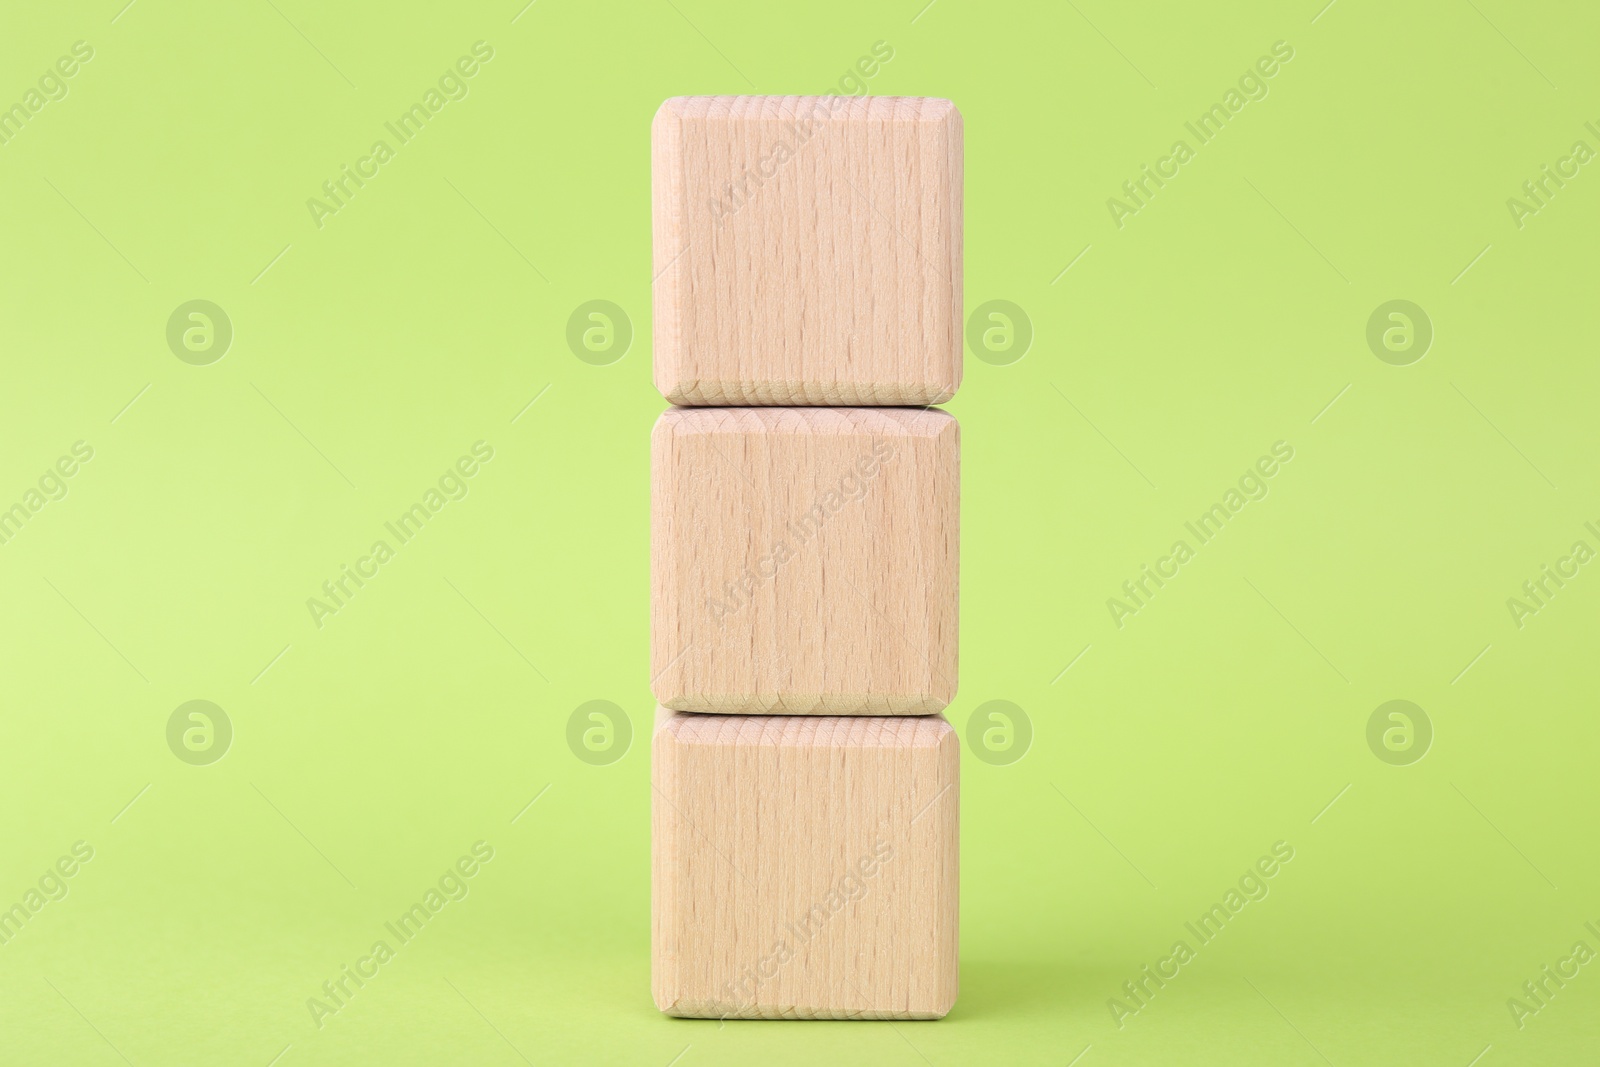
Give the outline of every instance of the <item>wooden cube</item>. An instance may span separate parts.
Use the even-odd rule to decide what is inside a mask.
[[[931,1019],[947,1014],[957,994],[959,736],[942,716],[911,718],[699,715],[658,711],[652,750],[653,812],[652,981],[655,1004],[669,1015],[700,1018]]]
[[[949,400],[960,384],[962,369],[962,126],[960,114],[948,99],[754,96],[669,98],[659,109],[652,128],[655,383],[670,402],[683,405],[929,405]]]
[[[955,419],[938,410],[842,408],[678,408],[662,413],[652,437],[652,686],[658,702],[674,710],[747,714],[922,715],[944,709],[956,692],[959,432]]]

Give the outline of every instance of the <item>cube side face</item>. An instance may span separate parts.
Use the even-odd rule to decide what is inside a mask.
[[[690,830],[675,807],[680,792],[676,742],[672,732],[672,720],[676,713],[658,707],[651,747],[652,811],[651,847],[652,851],[651,911],[652,947],[652,997],[659,1010],[673,1015],[682,996],[678,979],[681,944],[680,930],[671,918],[680,914],[683,906],[679,879],[673,875],[682,869],[685,853],[684,833]]]
[[[668,270],[682,246],[682,238],[687,226],[682,186],[682,124],[679,117],[683,97],[664,101],[652,121],[651,142],[653,298],[652,319],[653,378],[657,389],[665,395],[678,377],[678,355],[681,350],[679,309],[682,303],[679,288],[681,273]]]
[[[699,717],[679,714],[658,728],[653,771],[658,819],[653,868],[653,988],[657,1006],[670,1015],[721,1018],[940,1018],[949,1011],[957,994],[959,743],[943,716],[895,720],[830,717]]]
[[[954,373],[947,398],[952,397],[961,384],[964,368],[964,126],[960,112],[952,105],[945,121],[947,130],[946,145],[948,166],[954,191],[947,204],[948,216],[945,224],[950,234],[950,250],[953,314],[950,321],[951,332],[948,342],[955,354],[953,367]],[[929,402],[942,404],[944,399]]]
[[[957,678],[959,427],[945,412],[909,409],[671,409],[659,419],[652,441],[652,674],[657,701],[674,710],[744,714],[924,715],[942,710],[955,696]]]
[[[768,97],[692,97],[666,101],[653,126],[656,387],[679,405],[929,405],[953,397],[962,375],[962,126],[953,103],[931,98]]]

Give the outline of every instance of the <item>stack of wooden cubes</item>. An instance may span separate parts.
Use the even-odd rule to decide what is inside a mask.
[[[669,1015],[717,1018],[942,1018],[957,996],[959,738],[942,714],[957,688],[959,425],[936,405],[952,397],[962,377],[962,125],[958,110],[946,99],[823,97],[677,97],[661,106],[652,129],[655,383],[670,403],[652,435],[652,689],[660,705],[653,737],[653,996]]]

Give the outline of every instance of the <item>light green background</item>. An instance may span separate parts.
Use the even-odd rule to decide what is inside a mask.
[[[1519,229],[1505,202],[1600,124],[1595,15],[1586,5],[1471,2],[1151,5],[924,2],[755,5],[704,1],[366,4],[102,2],[16,8],[0,41],[0,103],[19,99],[78,39],[95,55],[0,151],[0,507],[16,502],[79,439],[95,454],[0,552],[0,906],[9,906],[80,839],[95,855],[0,953],[0,1061],[29,1064],[666,1063],[1415,1064],[1579,1064],[1600,1048],[1600,965],[1588,965],[1519,1030],[1506,1002],[1600,923],[1595,700],[1600,567],[1587,566],[1519,629],[1505,602],[1598,524],[1594,318],[1600,169],[1589,164]],[[1009,766],[963,759],[962,997],[940,1024],[698,1024],[659,1017],[648,998],[647,438],[662,402],[650,384],[649,118],[670,94],[825,92],[880,39],[894,48],[870,92],[951,97],[966,116],[966,307],[1009,299],[1032,319],[1033,348],[1009,367],[972,360],[953,410],[964,429],[962,689],[949,714],[959,728],[985,700],[1013,700],[1032,719],[1032,750]],[[1296,857],[1145,1009],[1117,1026],[1106,1004],[1280,839]],[[305,603],[480,439],[495,458],[320,630]],[[321,1030],[305,1005],[479,839],[495,858]],[[1295,458],[1122,629],[1105,604],[1280,439]],[[1294,58],[1120,230],[1105,203],[1281,39]],[[320,230],[305,204],[480,39],[494,58]],[[621,362],[594,367],[566,348],[568,314],[592,298],[626,308],[636,339]],[[1391,367],[1367,349],[1367,317],[1391,298],[1424,307],[1436,336],[1420,363]],[[220,763],[190,767],[166,747],[168,715],[194,698],[225,708],[236,734]],[[166,347],[167,317],[192,298],[223,306],[236,334],[221,362],[191,367]],[[1425,759],[1394,767],[1367,748],[1367,718],[1391,698],[1422,706],[1436,733]],[[621,761],[594,767],[567,748],[568,715],[595,698],[617,702],[636,733]]]

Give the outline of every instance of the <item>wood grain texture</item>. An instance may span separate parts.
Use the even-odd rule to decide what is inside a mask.
[[[955,696],[957,680],[959,428],[952,416],[937,410],[848,408],[675,408],[662,413],[652,435],[652,678],[656,700],[675,710],[748,714],[922,715],[942,710]]]
[[[952,102],[929,97],[677,97],[662,104],[652,126],[655,382],[667,400],[680,405],[924,405],[942,403],[955,393],[962,375],[962,120]]]
[[[927,1019],[945,1016],[957,995],[959,738],[944,717],[896,718],[692,715],[659,710],[653,741],[652,987],[656,1006],[669,1015],[716,1018]]]

